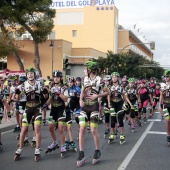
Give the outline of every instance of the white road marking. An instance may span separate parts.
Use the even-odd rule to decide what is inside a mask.
[[[152,127],[154,123],[155,122],[151,122],[143,133],[141,137],[139,139],[135,145],[126,157],[122,163],[119,167],[118,170],[125,170],[128,165],[138,149],[142,143],[148,133]]]
[[[154,121],[152,122],[157,121],[163,121],[160,119],[147,119],[147,121],[152,121],[150,122]]]
[[[9,131],[1,132],[2,135],[8,133],[12,132],[14,130],[7,130]]]
[[[148,134],[163,134],[167,135],[167,132],[163,132],[153,131],[149,131]]]

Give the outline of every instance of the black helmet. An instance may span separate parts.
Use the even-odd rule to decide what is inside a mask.
[[[53,76],[57,77],[55,76],[63,77],[63,73],[59,70],[55,70],[53,73]]]
[[[76,81],[81,81],[81,77],[76,77]]]

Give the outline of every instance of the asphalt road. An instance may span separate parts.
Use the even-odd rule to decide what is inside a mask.
[[[125,121],[125,129],[126,143],[122,147],[119,143],[119,136],[113,144],[108,145],[107,140],[103,136],[105,129],[104,123],[99,125],[99,128],[101,151],[102,154],[100,163],[93,165],[91,163],[93,157],[94,149],[94,145],[93,138],[91,133],[86,133],[85,140],[85,148],[84,150],[86,158],[86,163],[81,167],[76,167],[76,160],[78,156],[78,152],[69,151],[68,156],[63,159],[60,158],[60,148],[48,154],[43,153],[47,147],[51,142],[51,138],[48,130],[48,126],[42,126],[42,142],[41,149],[42,147],[41,159],[38,163],[34,161],[34,149],[29,145],[24,147],[21,158],[18,162],[13,160],[17,146],[16,134],[11,131],[7,131],[2,133],[3,151],[0,151],[0,170],[16,170],[20,169],[25,170],[29,170],[33,169],[40,170],[51,170],[55,169],[62,170],[69,170],[80,169],[85,170],[89,169],[96,170],[125,170],[123,169],[130,170],[170,170],[170,163],[169,159],[170,147],[167,147],[165,125],[165,120],[162,120],[160,114],[156,113],[153,118],[147,121],[147,124],[145,124],[141,127],[136,126],[135,132],[133,134],[127,124],[127,121]],[[73,123],[73,133],[76,144],[78,145],[76,140],[77,132],[77,127],[76,123]],[[30,126],[29,131],[29,142],[31,142],[32,136],[32,129]],[[58,132],[56,132],[58,137],[59,137]]]

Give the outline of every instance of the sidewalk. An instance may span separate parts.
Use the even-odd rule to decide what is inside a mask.
[[[0,126],[0,131],[2,132],[10,130],[13,130],[17,123],[16,122],[16,118],[13,116],[10,118],[11,122],[5,122],[4,117],[2,120]]]

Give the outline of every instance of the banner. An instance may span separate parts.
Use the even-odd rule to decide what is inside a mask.
[[[53,0],[53,1],[50,7],[54,9],[67,8],[82,8],[86,6],[109,6],[114,5],[114,0]]]

